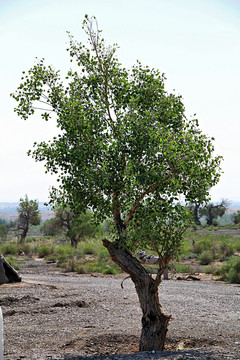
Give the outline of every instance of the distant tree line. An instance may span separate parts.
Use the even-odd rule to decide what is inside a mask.
[[[203,221],[200,220],[204,217],[204,220],[208,226],[214,226],[219,225],[218,219],[223,217],[226,213],[229,208],[230,204],[230,202],[226,199],[222,199],[220,202],[216,203],[211,202],[207,203],[203,206],[200,206],[200,204],[196,202],[196,203],[190,205],[189,207],[192,212],[195,225],[199,225],[201,226]],[[236,213],[232,214],[232,219],[231,219],[234,224],[239,224],[240,222],[240,210]]]
[[[92,237],[101,232],[102,227],[94,222],[94,217],[92,211],[89,210],[79,215],[75,215],[71,209],[63,206],[58,205],[53,208],[54,213],[54,217],[44,222],[40,228],[40,232],[44,235],[51,236],[64,235],[70,242],[73,247],[77,247],[78,242],[85,240],[87,238]],[[20,198],[19,207],[17,208],[18,216],[16,220],[8,222],[8,221],[0,217],[0,240],[2,241],[6,240],[9,232],[10,232],[19,238],[19,243],[24,243],[26,237],[31,226],[36,226],[41,224],[41,217],[39,208],[39,204],[37,200],[30,200],[26,194],[24,198]]]
[[[58,206],[54,208],[54,217],[44,222],[41,229],[44,235],[48,235],[53,236],[57,235],[63,232],[71,242],[71,246],[77,247],[78,242],[82,241],[89,237],[94,236],[100,232],[101,232],[101,226],[95,224],[94,219],[93,213],[89,210],[79,215],[75,215],[73,211],[68,207]]]
[[[63,236],[70,240],[71,246],[76,247],[78,243],[103,232],[103,226],[95,224],[93,212],[89,210],[79,215],[75,215],[73,211],[68,207],[58,205],[53,208],[54,215],[55,216],[43,222],[40,228],[41,233],[46,236]],[[18,218],[14,221],[8,221],[4,218],[0,218],[0,240],[2,241],[6,240],[9,233],[10,232],[19,237],[19,242],[23,243],[29,231],[30,227],[40,225],[41,221],[39,206],[37,200],[30,200],[26,194],[25,197],[20,199],[18,210]],[[223,216],[229,208],[230,203],[227,199],[223,199],[218,203],[209,202],[202,206],[196,202],[188,207],[192,212],[195,225],[201,226],[204,218],[204,222],[209,226],[214,226],[219,224],[218,219],[223,217]],[[231,221],[235,224],[240,224],[240,211],[238,211],[231,215]]]

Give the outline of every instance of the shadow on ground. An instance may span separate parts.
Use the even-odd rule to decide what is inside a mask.
[[[132,354],[121,354],[113,355],[105,356],[107,355],[101,356],[88,356],[90,357],[82,356],[67,356],[62,359],[57,360],[185,360],[183,359],[192,360],[214,360],[223,359],[224,354],[214,354],[213,352],[209,352],[200,350],[190,350],[178,351],[172,351],[154,352],[156,353],[150,352],[140,352]],[[231,357],[224,357],[224,359],[231,359]]]

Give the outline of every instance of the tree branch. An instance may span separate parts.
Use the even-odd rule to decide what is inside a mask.
[[[129,251],[121,249],[115,247],[113,243],[106,239],[102,240],[104,246],[106,247],[113,261],[121,267],[123,271],[129,274],[134,282],[138,282],[142,279],[146,277],[150,279],[152,279],[151,275],[150,275],[144,267],[140,264],[139,260],[132,255]]]
[[[111,115],[110,110],[108,95],[108,68],[104,65],[99,53],[98,48],[99,37],[98,33],[99,33],[98,26],[96,19],[95,19],[97,27],[97,31],[95,34],[93,31],[92,26],[92,22],[89,21],[90,25],[87,25],[88,33],[90,37],[90,41],[96,54],[97,60],[98,58],[99,65],[104,76],[104,99],[102,96],[101,91],[99,94],[101,99],[105,104],[107,108],[107,112],[108,116],[109,119],[108,124],[111,128],[116,136],[118,137],[118,134]],[[112,56],[112,55],[107,58],[109,62]],[[96,35],[94,37],[93,33],[94,34]]]
[[[132,219],[137,208],[137,207],[141,201],[142,201],[145,196],[151,193],[156,190],[157,187],[162,184],[169,180],[172,177],[173,173],[172,171],[165,179],[161,181],[151,185],[137,198],[128,215],[127,216],[125,223],[126,228],[127,227],[129,223]]]
[[[125,227],[122,220],[120,212],[120,203],[119,198],[120,192],[118,191],[113,194],[113,213],[115,224],[117,228],[119,236],[121,233],[122,235],[122,231]]]

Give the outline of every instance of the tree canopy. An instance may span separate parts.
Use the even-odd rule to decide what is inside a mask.
[[[105,239],[104,243],[114,260],[130,275],[141,298],[141,288],[151,286],[151,292],[156,293],[163,270],[180,246],[182,235],[189,223],[189,213],[179,200],[188,203],[202,203],[209,200],[209,189],[219,181],[221,156],[214,156],[213,140],[201,132],[197,118],[186,119],[182,96],[165,91],[165,76],[157,70],[144,66],[139,61],[130,69],[126,69],[119,61],[116,56],[117,45],[107,46],[97,26],[97,21],[86,16],[82,25],[88,37],[88,45],[78,42],[69,33],[69,46],[68,50],[73,67],[62,82],[59,72],[51,66],[47,66],[43,58],[27,72],[23,74],[22,82],[13,96],[19,104],[14,111],[25,120],[41,107],[41,116],[47,121],[55,114],[60,133],[49,142],[35,143],[33,151],[28,152],[37,161],[45,161],[46,170],[58,174],[59,189],[51,189],[51,202],[67,203],[74,212],[81,212],[91,209],[99,221],[111,219],[115,236],[114,244]],[[127,252],[143,246],[155,251],[159,257],[159,270],[156,280],[151,279],[145,269]],[[147,350],[154,346],[156,350],[161,347],[155,337],[146,345],[143,332],[140,348]],[[143,311],[144,324],[149,321],[146,312],[149,308],[140,301]],[[163,335],[169,319],[165,318]],[[121,248],[123,253],[117,252]]]
[[[39,225],[41,220],[40,211],[38,208],[38,201],[36,200],[29,200],[27,195],[25,195],[25,198],[20,198],[20,201],[18,209],[18,223],[17,230],[21,230],[20,239],[21,244],[25,239],[29,230],[29,226],[32,225]]]
[[[129,225],[140,203],[154,208],[155,204],[174,204],[182,194],[186,202],[198,199],[202,202],[208,199],[208,191],[218,181],[220,174],[220,156],[213,157],[214,148],[211,140],[200,131],[197,119],[186,120],[181,96],[172,93],[168,94],[164,88],[165,77],[157,70],[145,67],[139,62],[129,70],[125,69],[115,57],[117,46],[107,47],[99,30],[94,31],[91,19],[85,18],[84,27],[89,37],[90,49],[70,36],[70,46],[68,50],[72,61],[76,61],[79,71],[70,70],[67,75],[68,85],[64,86],[59,73],[50,66],[45,66],[43,58],[22,77],[24,81],[13,96],[18,102],[17,113],[25,119],[34,114],[37,102],[42,103],[45,108],[42,112],[42,117],[48,121],[55,112],[61,133],[49,143],[43,142],[36,144],[31,154],[38,161],[45,161],[47,171],[59,173],[61,197],[80,211],[92,208],[97,216],[102,219],[114,217],[118,235]],[[59,199],[59,195],[53,188],[52,195],[53,200]]]
[[[201,208],[200,209],[199,214],[200,212],[200,216],[206,216],[206,220],[208,225],[213,225],[213,221],[219,217],[222,217],[226,212],[229,207],[230,203],[227,199],[222,199],[220,203],[217,203],[215,204],[211,202],[206,204]]]
[[[94,237],[98,233],[100,233],[100,227],[95,224],[93,220],[93,214],[89,209],[84,213],[79,214],[75,215],[71,209],[64,207],[56,206],[54,209],[55,217],[55,221],[58,226],[62,229],[66,231],[66,234],[69,238],[73,247],[77,247],[78,242],[82,241],[89,237]]]

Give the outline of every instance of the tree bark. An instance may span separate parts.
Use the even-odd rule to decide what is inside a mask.
[[[28,231],[28,227],[26,228],[24,228],[22,234],[20,236],[20,244],[23,244],[27,235]]]
[[[168,324],[171,317],[163,314],[158,296],[158,286],[161,281],[161,274],[154,280],[151,276],[135,257],[133,257],[129,251],[120,249],[117,246],[106,239],[103,239],[103,244],[107,249],[113,261],[121,267],[125,272],[129,274],[135,285],[142,311],[142,329],[139,347],[139,351],[150,351],[154,350],[159,351],[163,351],[166,337]],[[161,273],[164,271],[164,267]]]
[[[199,217],[198,212],[200,205],[199,203],[195,203],[194,208],[194,221],[196,225],[201,225],[201,223]]]
[[[76,236],[72,235],[71,236],[70,238],[71,244],[72,247],[77,248],[78,240]]]

